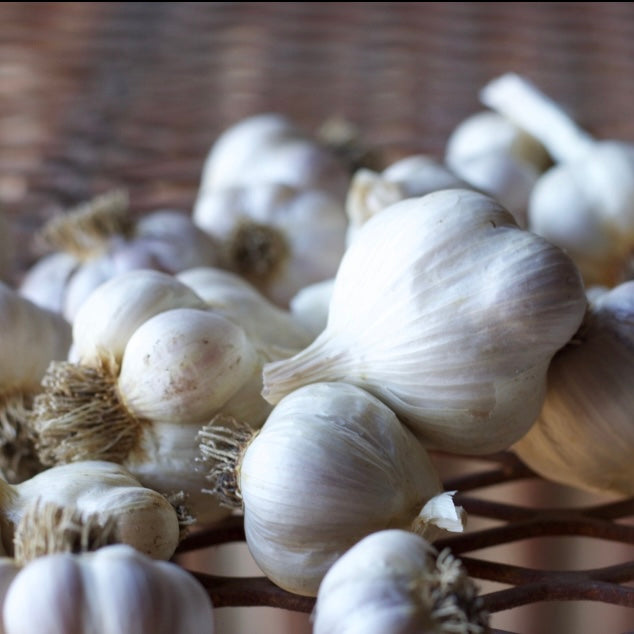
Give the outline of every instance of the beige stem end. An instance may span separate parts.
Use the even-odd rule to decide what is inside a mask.
[[[14,538],[15,558],[18,564],[22,565],[40,556],[62,552],[79,553],[93,551],[116,541],[115,534],[116,523],[114,515],[103,520],[96,515],[83,516],[73,507],[62,507],[52,503],[42,503],[39,499],[29,505],[17,525]]]
[[[127,192],[120,190],[114,190],[93,199],[72,209],[63,215],[55,217],[48,221],[41,230],[39,237],[41,241],[57,250],[66,252],[82,260],[98,255],[104,251],[110,238],[114,236],[130,237],[133,233],[134,225],[129,213],[129,202]]]
[[[104,359],[99,367],[88,367],[64,361],[51,363],[42,382],[43,391],[35,397],[31,425],[36,434],[36,448],[41,461],[46,465],[62,464],[82,460],[105,460],[121,464],[131,452],[139,447],[143,429],[149,422],[135,417],[126,407],[118,393],[115,364],[112,360]]]
[[[240,422],[231,417],[219,415],[199,431],[198,436],[200,443],[201,461],[210,470],[206,478],[213,484],[212,488],[204,491],[217,497],[222,505],[239,510],[242,506],[242,498],[239,485],[239,471],[243,452],[257,433],[245,423]]]

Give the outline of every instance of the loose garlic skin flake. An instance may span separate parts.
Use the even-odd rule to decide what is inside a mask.
[[[584,323],[574,341],[555,356],[548,372],[548,392],[539,418],[528,434],[515,445],[514,450],[530,467],[547,479],[590,491],[629,496],[634,495],[634,426],[633,422],[634,396],[634,281],[629,281],[599,295],[592,301]]]
[[[312,617],[314,634],[485,634],[488,630],[488,616],[482,609],[475,585],[467,575],[460,562],[445,551],[439,555],[425,539],[411,532],[393,529],[373,533],[360,541],[338,559],[329,570],[321,583]]]
[[[241,499],[247,545],[257,564],[272,581],[288,591],[314,597],[324,573],[344,551],[370,532],[391,527],[439,533],[438,529],[461,531],[463,527],[461,514],[451,501],[451,494],[442,492],[441,482],[425,450],[387,407],[364,390],[344,383],[308,385],[291,393],[276,406],[261,429],[235,457],[228,470],[212,472],[210,478],[218,493],[226,493],[227,475],[235,477],[235,490],[229,492],[229,499]],[[203,455],[218,458],[217,451],[223,452],[223,442],[206,444],[205,436],[213,438],[214,424],[201,433]],[[446,498],[447,504],[437,504],[438,497]]]
[[[263,394],[272,404],[299,386],[318,381],[345,381],[363,387],[384,401],[416,434],[426,447],[458,453],[483,454],[508,448],[526,433],[538,415],[544,398],[547,366],[555,352],[569,341],[581,323],[587,303],[579,273],[569,257],[540,237],[518,228],[511,215],[490,197],[469,190],[447,190],[399,202],[367,221],[347,251],[335,277],[327,327],[307,349],[289,359],[265,365]]]
[[[41,557],[17,571],[8,589],[3,605],[4,634],[171,634],[214,634],[213,607],[205,590],[192,575],[176,564],[152,560],[126,545],[110,545],[95,552],[78,555],[63,553]]]

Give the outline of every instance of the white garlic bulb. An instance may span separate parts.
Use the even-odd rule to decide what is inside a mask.
[[[543,143],[557,163],[539,178],[531,194],[528,210],[528,227],[567,251],[580,269],[588,285],[599,284],[613,286],[624,280],[634,246],[634,144],[609,140],[599,141],[580,128],[561,106],[539,91],[532,83],[516,74],[509,73],[497,78],[485,86],[480,95],[483,103],[503,114]]]
[[[36,459],[28,423],[34,396],[42,390],[40,383],[51,361],[66,359],[71,341],[70,325],[58,314],[35,304],[0,281],[0,358],[3,362],[0,366],[0,468],[4,478],[14,483],[31,476],[43,467]]]
[[[210,521],[227,514],[226,509],[214,508],[202,491],[205,473],[195,468],[198,429],[219,412],[240,417],[254,426],[261,425],[272,407],[260,396],[262,360],[244,331],[237,325],[208,309],[174,308],[149,316],[135,329],[120,340],[115,335],[100,340],[126,343],[119,363],[114,353],[103,347],[98,363],[51,363],[42,383],[44,390],[35,398],[31,423],[37,435],[37,449],[44,464],[52,464],[91,459],[104,459],[123,464],[145,485],[169,495],[184,492],[187,509],[200,521]],[[168,300],[173,299],[176,282],[168,292]],[[128,310],[124,303],[124,310],[135,319],[135,310]],[[196,297],[192,290],[182,285],[191,296]],[[107,323],[100,333],[108,335]]]
[[[398,529],[391,529],[373,533],[362,539],[339,558],[328,571],[320,585],[313,614],[313,634],[442,634],[484,634],[489,631],[487,613],[483,610],[476,586],[468,576],[460,561],[452,556],[448,549],[438,554],[428,541],[416,534]]]
[[[549,369],[547,397],[538,420],[528,433],[513,447],[519,456],[533,469],[548,479],[587,490],[629,496],[634,495],[634,426],[631,421],[634,410],[634,394],[631,388],[634,376],[634,282],[630,281],[597,295],[591,304],[583,325],[573,342],[555,356]]]
[[[206,304],[212,310],[239,324],[245,331],[258,350],[270,360],[289,356],[308,345],[313,338],[310,330],[286,310],[274,304],[243,278],[231,272],[211,267],[198,267],[179,272],[175,278],[190,287]]]
[[[213,634],[213,607],[205,590],[194,577],[179,566],[169,562],[152,560],[128,546],[122,544],[103,547],[96,552],[77,555],[61,553],[38,558],[16,571],[4,598],[2,611],[5,634],[88,634]]]
[[[311,332],[314,338],[323,331],[326,327],[332,291],[334,284],[334,278],[330,278],[307,286],[300,290],[289,302],[289,309],[292,315]]]
[[[210,479],[215,491],[227,501],[242,506],[247,545],[258,566],[275,584],[298,594],[314,596],[325,573],[335,560],[354,543],[373,531],[394,527],[434,534],[440,529],[460,531],[464,528],[461,510],[455,507],[449,493],[444,493],[437,473],[425,450],[387,407],[364,390],[344,383],[310,384],[293,392],[279,402],[258,432],[244,435],[232,427],[224,429],[216,419],[201,432],[203,456],[215,460]]]
[[[286,306],[293,295],[304,286],[331,277],[335,272],[345,248],[347,221],[343,203],[329,193],[316,189],[300,188],[277,182],[249,182],[239,186],[211,189],[200,193],[193,211],[193,221],[224,247],[223,267],[242,275],[263,294],[279,306]]]
[[[99,534],[109,523],[112,541],[126,543],[156,559],[168,559],[173,555],[179,540],[179,521],[176,511],[164,496],[141,485],[129,472],[119,465],[102,461],[84,461],[50,468],[21,483],[12,485],[0,480],[0,520],[2,543],[6,554],[13,555],[14,550],[20,561],[24,561],[42,553],[51,542],[50,526],[55,526],[60,533],[55,544],[57,548],[66,550],[76,545],[71,540],[81,527],[76,530],[58,521],[69,518],[64,513],[65,509],[78,513],[81,520],[91,523],[90,530],[95,529],[95,534],[84,537],[99,539]],[[29,523],[24,525],[25,517]]]
[[[419,197],[437,190],[453,188],[469,188],[468,184],[444,165],[427,155],[417,154],[399,159],[388,166],[381,173],[365,168],[358,169],[352,177],[346,200],[346,211],[349,221],[347,239],[348,243],[353,239],[356,232],[365,221],[389,205],[407,198]]]
[[[491,198],[471,190],[444,190],[394,204],[366,222],[347,251],[336,274],[327,327],[308,348],[289,359],[264,365],[263,396],[273,403],[300,386],[313,382],[341,380],[358,385],[378,396],[411,428],[426,446],[459,453],[486,453],[507,448],[524,434],[537,417],[543,401],[547,367],[554,353],[569,341],[580,324],[587,304],[580,275],[569,257],[541,237],[518,228],[511,215]]]
[[[531,193],[540,175],[549,165],[550,159],[545,149],[540,142],[501,114],[491,111],[482,111],[469,116],[454,129],[448,139],[445,152],[445,161],[452,170],[472,186],[492,196],[511,212],[519,225],[523,228],[527,226],[527,208]]]
[[[209,191],[265,183],[277,183],[297,188],[315,188],[329,193],[342,201],[350,179],[345,164],[332,150],[324,145],[314,136],[301,129],[286,116],[276,113],[262,113],[238,121],[222,132],[212,146],[204,163],[196,208]]]

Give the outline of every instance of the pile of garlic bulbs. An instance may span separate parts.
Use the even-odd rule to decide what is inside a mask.
[[[119,192],[98,198],[46,228],[45,235],[61,249],[34,265],[17,290],[1,288],[6,358],[0,420],[6,438],[20,438],[19,455],[31,472],[19,472],[17,462],[0,464],[8,481],[0,491],[0,523],[3,552],[23,568],[4,603],[7,634],[21,633],[11,597],[26,592],[35,575],[53,575],[59,566],[72,584],[86,583],[91,600],[86,618],[99,619],[99,566],[110,566],[108,548],[144,567],[139,554],[169,560],[187,527],[213,523],[232,513],[243,515],[247,546],[263,573],[282,589],[316,598],[315,633],[330,632],[341,619],[358,620],[350,631],[391,632],[395,622],[406,631],[487,632],[487,619],[476,599],[477,590],[450,554],[431,557],[437,537],[463,530],[467,519],[452,491],[444,491],[431,451],[476,455],[512,449],[545,478],[594,490],[631,495],[633,434],[628,386],[634,371],[632,282],[627,282],[632,246],[630,148],[622,144],[602,145],[578,129],[530,85],[514,75],[484,87],[483,104],[493,109],[458,126],[441,161],[418,153],[376,170],[361,166],[353,172],[333,151],[280,114],[252,116],[224,132],[209,151],[192,213],[160,212],[131,220],[126,197]],[[597,184],[622,174],[622,191],[566,207],[578,192],[569,188],[547,211],[541,203],[550,178],[580,186],[577,175],[553,176],[551,171],[575,166],[582,179]],[[192,590],[191,614],[157,616],[179,634],[209,630],[212,614],[206,593]],[[377,610],[377,630],[362,629],[357,614]],[[161,567],[156,591],[177,594]],[[362,568],[367,548],[387,566]],[[576,140],[570,156],[557,152],[560,139]],[[560,227],[581,239],[575,243],[555,240]],[[123,607],[118,632],[130,627],[130,607]],[[436,592],[441,575],[451,576],[448,593]],[[609,166],[587,166],[587,158],[605,156]],[[524,89],[526,112],[510,108]],[[344,607],[333,594],[345,584],[348,601]],[[32,330],[37,330],[39,349],[29,350]],[[200,630],[187,619],[200,612]],[[138,622],[138,632],[158,631]]]

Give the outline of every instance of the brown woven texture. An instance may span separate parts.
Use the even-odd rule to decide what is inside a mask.
[[[16,277],[36,258],[30,245],[34,231],[56,213],[113,187],[127,187],[135,213],[160,208],[191,209],[205,155],[221,130],[248,115],[268,111],[285,113],[308,130],[316,130],[328,117],[341,116],[358,126],[367,145],[398,155],[419,151],[441,156],[450,131],[466,116],[481,109],[477,93],[488,80],[507,71],[522,73],[568,109],[583,126],[599,137],[634,141],[634,3],[22,3],[0,2],[0,207],[13,220],[19,247]],[[634,501],[605,502],[584,512],[553,509],[536,514],[518,499],[514,506],[478,498],[478,489],[528,474],[508,456],[499,468],[479,470],[478,480],[452,482],[463,492],[463,503],[472,515],[498,518],[504,527],[470,533],[452,543],[475,577],[502,581],[510,587],[485,598],[492,613],[535,601],[583,599],[634,607],[634,558],[597,570],[558,573],[516,566],[514,560],[494,565],[469,554],[491,543],[508,543],[538,535],[581,535],[634,545]],[[262,579],[221,584],[200,576],[220,605],[273,605],[309,612],[311,603],[282,593]],[[184,544],[184,550],[242,538],[238,527],[202,533]]]

